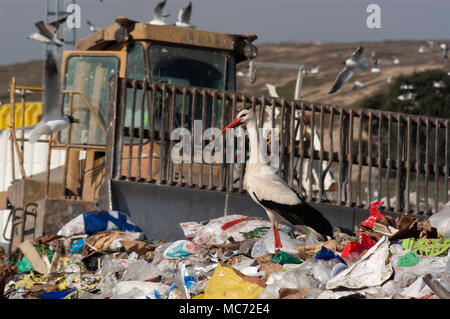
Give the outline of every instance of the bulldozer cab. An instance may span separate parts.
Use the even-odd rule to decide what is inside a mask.
[[[166,26],[156,26],[132,21],[120,16],[113,25],[94,33],[78,42],[74,51],[65,51],[62,60],[63,86],[63,95],[62,112],[80,120],[80,125],[72,126],[70,134],[67,129],[59,134],[59,143],[100,146],[106,145],[106,132],[109,96],[109,79],[113,76],[137,80],[231,91],[236,90],[236,64],[255,56],[256,47],[251,44],[257,37],[251,34],[246,36],[224,34]],[[187,107],[185,114],[181,114],[182,95],[175,96],[174,120],[176,127],[181,127],[182,121],[187,129],[191,128],[192,119],[202,119],[201,107],[196,107],[192,115],[192,107]],[[129,87],[128,89],[125,121],[127,128],[134,121],[136,128],[142,117],[146,127],[150,117],[145,107],[142,113],[136,110],[132,116],[131,107],[133,98],[140,102],[142,91],[138,90],[134,98]],[[163,96],[155,96],[155,107],[154,114],[156,131],[161,125],[161,105],[158,101]],[[211,123],[212,113],[207,111],[205,124],[209,127],[219,123]],[[216,108],[216,118],[220,118],[222,107]],[[200,97],[195,103],[200,106],[204,103]],[[193,102],[189,97],[186,103],[191,106]]]

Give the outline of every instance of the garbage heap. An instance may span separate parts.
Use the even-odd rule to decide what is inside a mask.
[[[337,227],[331,240],[319,241],[307,229],[286,224],[279,224],[282,250],[274,252],[274,237],[269,220],[241,215],[231,215],[206,221],[195,221],[179,224],[186,237],[173,242],[145,238],[140,228],[121,212],[91,211],[80,215],[65,225],[57,234],[48,231],[43,237],[21,243],[18,250],[7,256],[0,251],[0,298],[13,299],[192,299],[268,299],[338,299],[342,298],[393,299],[450,299],[450,264],[449,260],[450,236],[450,206],[423,223],[407,214],[396,220],[379,212],[378,207],[383,203],[377,202],[372,205],[370,215],[355,231]]]

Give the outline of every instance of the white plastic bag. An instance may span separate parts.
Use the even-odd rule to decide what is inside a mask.
[[[435,227],[438,231],[440,235],[446,238],[450,238],[450,202],[448,202],[442,210],[437,213],[432,215],[428,220],[430,222],[431,226]]]
[[[268,232],[255,243],[252,249],[251,256],[253,258],[260,257],[268,253],[274,254],[275,250],[274,243],[274,238],[273,229],[271,228]],[[290,236],[285,233],[280,231],[279,233],[282,246],[281,250],[288,253],[293,254],[297,254],[298,252],[296,249],[296,247],[304,245],[304,241],[296,239],[291,239]]]
[[[245,240],[244,233],[247,233],[261,227],[271,227],[270,221],[255,217],[248,217],[248,216],[233,214],[235,215],[230,215],[211,220],[206,224],[194,222],[189,222],[181,223],[180,225],[185,235],[185,237],[200,245],[209,245],[230,243],[229,238],[231,238],[236,242],[240,242]]]

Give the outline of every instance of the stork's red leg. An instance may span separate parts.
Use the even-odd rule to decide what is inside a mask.
[[[274,244],[275,250],[276,252],[283,247],[282,246],[282,245],[280,237],[278,228],[276,224],[274,226],[273,224],[274,238]]]

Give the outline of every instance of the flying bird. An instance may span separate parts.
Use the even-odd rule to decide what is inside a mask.
[[[29,90],[24,90],[24,92],[23,96],[28,95],[33,94],[33,91]],[[20,95],[22,96],[22,90],[20,89],[15,89],[15,94]],[[8,89],[8,92],[10,92],[10,89]]]
[[[333,229],[329,221],[317,210],[308,204],[293,190],[267,165],[263,155],[259,148],[259,142],[256,117],[254,112],[248,109],[244,109],[238,113],[237,118],[222,130],[223,135],[227,129],[236,127],[243,124],[247,127],[250,145],[250,156],[245,170],[244,181],[244,185],[251,198],[260,206],[265,210],[271,222],[274,234],[274,243],[276,251],[283,247],[282,245],[278,229],[278,221],[283,218],[292,224],[305,226],[317,237],[324,240],[329,236],[333,237]]]
[[[424,53],[428,52],[428,49],[424,46],[423,45],[419,47],[418,52],[420,53]]]
[[[442,81],[433,81],[433,87],[436,88],[444,88],[446,86],[444,82]]]
[[[379,60],[377,59],[375,59],[374,62],[374,66],[375,67],[371,68],[371,72],[376,73],[380,72],[381,71],[380,66]]]
[[[250,81],[250,83],[254,83],[256,79],[256,68],[254,67],[249,67],[246,72],[242,71],[238,71],[236,74],[237,76],[244,77],[248,77]]]
[[[39,41],[43,43],[50,43],[54,44],[58,46],[63,46],[65,42],[61,39],[58,39],[56,34],[59,26],[67,20],[67,16],[63,18],[55,21],[45,25],[43,21],[40,21],[34,24],[39,31],[39,33],[34,33],[30,34],[27,38],[32,39]]]
[[[401,90],[413,90],[414,88],[414,86],[412,85],[406,84],[402,84],[400,87]]]
[[[96,32],[101,30],[102,29],[94,25],[91,21],[87,20],[86,23],[88,24],[89,28],[90,31],[92,32]]]
[[[400,61],[396,56],[393,61],[393,64],[397,65],[401,62]]]
[[[186,7],[179,10],[178,19],[175,24],[176,26],[186,28],[196,28],[190,24],[191,15],[192,11],[192,2],[190,1],[188,5]]]
[[[408,92],[404,94],[398,96],[398,99],[403,101],[406,100],[414,100],[416,98],[417,94],[412,92]]]
[[[355,81],[353,86],[352,89],[353,90],[358,89],[356,88],[364,87],[364,83],[363,83],[360,81]]]
[[[319,66],[315,65],[314,65],[312,69],[310,71],[311,74],[315,74],[319,73]]]
[[[68,127],[73,123],[79,123],[79,120],[75,119],[71,116],[48,116],[36,124],[32,126],[19,127],[15,127],[15,129],[24,130],[29,130],[28,142],[33,143],[39,140],[42,135],[49,135],[60,131]]]
[[[446,60],[448,60],[449,45],[445,43],[442,43],[440,46],[440,47],[443,52],[445,61]]]
[[[335,92],[345,83],[352,77],[355,72],[359,73],[365,71],[368,67],[368,61],[366,57],[362,57],[363,48],[359,46],[354,52],[351,57],[344,62],[345,66],[343,70],[339,73],[333,86],[327,94],[331,94]]]
[[[166,4],[167,0],[163,0],[156,5],[153,11],[153,20],[152,20],[148,23],[155,25],[166,25],[165,20],[164,18],[170,16],[169,14],[163,14],[163,11]]]

